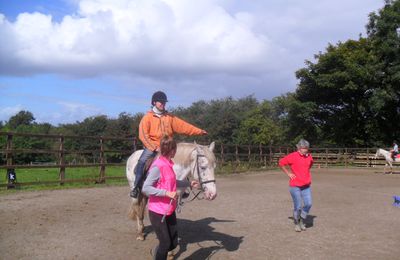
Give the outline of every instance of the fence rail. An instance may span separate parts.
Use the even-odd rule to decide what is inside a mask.
[[[99,136],[54,135],[6,132],[0,132],[0,153],[2,157],[0,165],[0,170],[5,169],[7,173],[7,183],[0,183],[0,187],[15,187],[15,185],[24,185],[54,183],[62,184],[73,182],[86,182],[105,183],[107,179],[125,179],[124,173],[119,176],[107,175],[106,168],[112,166],[124,166],[128,157],[138,148],[137,139],[133,137],[129,138]],[[231,171],[239,171],[243,166],[247,169],[276,167],[280,158],[295,150],[291,147],[280,146],[246,145],[224,144],[217,144],[214,151],[219,167],[231,166]],[[325,148],[313,147],[311,151],[314,159],[314,166],[321,167],[339,166],[350,167],[370,167],[381,166],[385,164],[382,158],[374,159],[376,148]],[[9,178],[16,173],[16,169],[37,169],[58,168],[58,179],[47,181],[32,181],[20,182]],[[51,140],[49,147],[38,147],[32,148],[16,147],[16,138],[33,138]],[[89,168],[98,167],[98,172],[89,178],[70,178],[66,173],[68,168]],[[67,148],[67,142],[71,143],[71,139],[81,142],[89,142],[94,149],[87,149]],[[46,161],[31,161],[27,163],[16,163],[22,160],[21,156],[34,155],[49,155]],[[125,148],[116,149],[112,142],[120,142]],[[110,154],[114,155],[112,161],[110,158]],[[22,139],[19,143],[24,143]]]

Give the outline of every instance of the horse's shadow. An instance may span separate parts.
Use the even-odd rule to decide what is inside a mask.
[[[243,240],[243,236],[237,237],[232,236],[224,233],[216,232],[214,227],[209,225],[213,223],[224,222],[236,222],[232,220],[219,220],[213,217],[208,217],[200,220],[193,221],[186,219],[178,219],[178,227],[180,240],[179,245],[179,250],[176,254],[177,260],[181,254],[186,251],[189,244],[195,243],[199,244],[201,248],[197,250],[184,259],[208,259],[220,250],[236,251]],[[215,245],[210,246],[206,246],[202,247],[199,243],[203,242],[210,242]]]
[[[213,217],[210,217],[195,221],[184,219],[178,219],[179,250],[174,256],[177,260],[181,254],[186,251],[189,244],[197,243],[201,248],[194,252],[189,256],[184,259],[188,260],[193,259],[208,259],[220,250],[236,251],[243,240],[243,236],[237,237],[214,231],[215,228],[209,225],[212,223],[225,222],[236,222],[232,220],[219,220]],[[145,237],[154,231],[151,225],[144,227]],[[203,247],[198,243],[204,242],[210,242],[216,244],[208,247]]]
[[[313,227],[314,225],[314,220],[317,216],[312,215],[308,215],[304,222],[305,226],[308,228]],[[292,219],[290,220],[294,221],[294,218],[291,216],[292,217],[288,217],[288,219]]]

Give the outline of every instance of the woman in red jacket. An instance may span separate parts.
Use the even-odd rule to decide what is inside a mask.
[[[298,232],[306,230],[304,222],[312,206],[311,183],[312,179],[311,178],[310,168],[312,167],[313,161],[312,155],[308,153],[309,146],[309,142],[303,139],[301,139],[296,146],[298,150],[286,156],[279,161],[279,165],[283,171],[289,176],[289,190],[292,197],[294,207],[293,214],[295,226],[295,231]],[[288,170],[286,166],[290,166],[290,171]]]

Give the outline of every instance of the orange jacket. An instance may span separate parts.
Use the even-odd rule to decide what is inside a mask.
[[[196,127],[177,117],[166,112],[160,117],[156,115],[153,111],[149,111],[142,119],[139,125],[139,138],[147,149],[154,151],[160,146],[161,139],[164,135],[171,136],[175,133],[189,135],[200,135],[202,132],[202,130]]]

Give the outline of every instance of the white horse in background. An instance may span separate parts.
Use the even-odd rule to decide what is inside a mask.
[[[174,170],[178,180],[183,180],[186,178],[190,178],[198,180],[205,199],[210,200],[215,199],[217,192],[216,188],[214,170],[216,166],[216,159],[213,153],[215,143],[213,142],[208,146],[199,145],[195,143],[178,143],[176,153],[173,159],[174,163]],[[131,218],[137,222],[137,240],[144,240],[144,226],[143,222],[145,209],[147,204],[147,197],[140,193],[138,199],[132,199],[129,215]],[[134,186],[135,176],[134,171],[141,154],[142,154],[143,150],[138,150],[131,155],[128,159],[126,167],[126,176],[128,180],[131,191]],[[181,195],[177,201],[181,201],[182,190],[177,193]]]
[[[380,148],[378,148],[374,158],[376,159],[380,156],[383,156],[385,158],[386,162],[384,169],[385,174],[386,172],[386,167],[389,166],[390,168],[390,172],[392,175],[393,171],[393,165],[391,165],[395,162],[400,162],[400,158],[398,157],[395,158],[395,160],[392,159],[391,154],[390,152]]]

